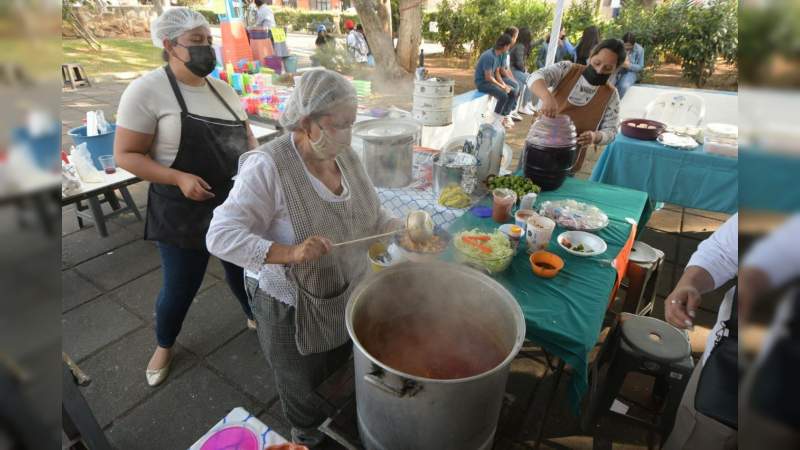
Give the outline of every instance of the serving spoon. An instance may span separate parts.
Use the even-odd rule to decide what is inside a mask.
[[[376,239],[393,235],[407,230],[410,238],[415,242],[420,243],[427,242],[434,234],[434,228],[432,218],[428,212],[421,210],[416,210],[409,213],[406,218],[406,227],[389,232],[369,236],[339,243],[333,245],[334,248],[346,246],[352,244]]]

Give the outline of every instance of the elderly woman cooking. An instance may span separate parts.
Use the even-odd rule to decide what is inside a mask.
[[[280,122],[290,132],[241,157],[238,177],[228,199],[215,210],[207,238],[207,245],[212,254],[245,267],[251,307],[257,322],[260,344],[273,372],[284,413],[291,425],[293,441],[311,447],[320,443],[323,436],[317,429],[324,419],[317,405],[306,398],[335,369],[347,361],[351,349],[345,324],[345,306],[352,290],[368,269],[365,244],[333,247],[334,244],[399,228],[401,224],[381,207],[375,189],[350,145],[351,128],[356,119],[357,97],[352,85],[339,74],[328,70],[315,70],[304,73],[302,82],[292,93]]]
[[[601,145],[609,143],[615,137],[619,123],[619,108],[620,98],[616,88],[608,80],[624,62],[627,56],[622,41],[615,39],[608,39],[601,42],[591,50],[587,65],[576,64],[570,61],[564,61],[542,68],[531,74],[528,80],[528,84],[532,92],[541,99],[540,112],[546,116],[551,117],[560,114],[568,115],[574,123],[578,133],[579,154],[573,168],[573,173],[580,171],[588,145]],[[555,88],[551,93],[549,87]]]
[[[163,283],[156,302],[156,333],[158,345],[147,367],[146,378],[149,385],[155,386],[166,380],[173,354],[173,347],[192,302],[202,282],[209,260],[209,254],[205,246],[205,236],[214,208],[222,203],[230,191],[239,155],[256,145],[237,95],[226,83],[207,77],[215,67],[216,61],[209,24],[202,15],[188,8],[173,8],[166,11],[151,24],[153,43],[163,49],[164,67],[153,70],[132,82],[125,90],[120,100],[114,150],[116,160],[120,166],[151,183],[149,187],[145,239],[156,241],[161,257]],[[227,281],[248,317],[252,316],[248,305],[242,268],[223,261]],[[252,329],[256,323],[249,319],[248,324]]]

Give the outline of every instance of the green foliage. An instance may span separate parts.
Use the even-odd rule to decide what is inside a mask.
[[[597,14],[597,0],[580,0],[572,3],[565,13],[562,21],[563,27],[571,43],[576,45],[585,29],[592,25],[596,26],[601,30],[607,26],[606,21]]]
[[[541,0],[467,0],[462,8],[466,18],[464,30],[473,42],[473,57],[492,47],[497,39],[506,27],[513,25],[519,27],[526,26],[530,28],[534,36],[541,35],[550,23],[553,14],[552,7]]]
[[[339,14],[338,12],[320,11],[312,11],[287,8],[273,8],[277,25],[286,27],[291,26],[291,29],[297,31],[306,31],[315,32],[318,24],[324,24],[330,33],[335,33],[340,30],[331,29],[333,24],[335,24],[335,17],[339,15],[340,27],[347,18],[357,22],[359,22],[357,14]]]
[[[218,14],[214,12],[209,10],[197,9],[196,11],[204,16],[209,23],[213,25],[217,25],[220,23]]]
[[[336,45],[336,41],[332,40],[326,45],[315,49],[312,59],[322,66],[330,70],[333,70],[342,74],[349,75],[353,74],[354,63],[345,46],[341,45]]]
[[[464,45],[471,40],[465,28],[467,19],[462,7],[452,1],[442,0],[437,11],[433,13],[429,16],[428,24],[433,20],[437,22],[438,32],[434,34],[437,41],[443,46],[445,55],[450,56],[462,56],[464,53]],[[425,33],[429,25],[423,22],[423,33]]]

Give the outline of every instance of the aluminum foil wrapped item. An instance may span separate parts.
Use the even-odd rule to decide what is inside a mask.
[[[539,213],[556,221],[556,223],[562,227],[573,230],[594,231],[605,228],[609,224],[608,216],[601,210],[595,206],[569,199],[560,201],[546,201],[541,204]]]

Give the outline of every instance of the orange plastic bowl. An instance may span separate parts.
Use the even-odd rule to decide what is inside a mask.
[[[529,258],[533,273],[540,277],[547,278],[552,278],[556,276],[564,266],[564,261],[557,255],[553,253],[541,250],[533,253]]]

